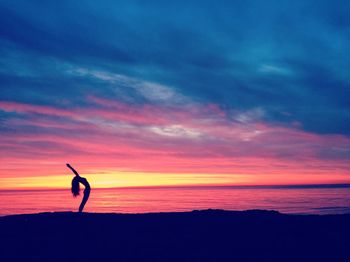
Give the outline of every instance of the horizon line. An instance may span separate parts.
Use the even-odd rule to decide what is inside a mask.
[[[132,186],[110,187],[93,187],[92,190],[99,189],[97,190],[110,189],[148,189],[185,188],[183,189],[190,188],[233,188],[237,189],[254,188],[266,189],[270,188],[271,189],[275,188],[286,189],[321,188],[350,188],[350,183],[320,183],[312,184],[309,183],[305,184],[259,184],[255,185],[251,184],[229,185],[221,184],[215,184],[211,185],[205,184],[183,185],[165,185],[143,186]],[[70,187],[37,187],[35,188],[4,188],[0,189],[0,191],[30,191],[63,190],[65,189],[70,190]]]

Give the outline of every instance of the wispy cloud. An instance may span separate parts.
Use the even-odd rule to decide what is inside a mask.
[[[102,165],[111,169],[150,172],[181,173],[222,173],[231,174],[244,173],[248,174],[277,173],[284,169],[294,173],[307,172],[323,173],[332,170],[347,170],[350,166],[343,161],[349,157],[350,140],[342,136],[324,136],[304,132],[296,128],[289,128],[268,124],[257,117],[261,115],[260,110],[239,113],[234,117],[223,114],[217,108],[203,104],[193,104],[192,110],[156,105],[140,106],[121,104],[114,100],[91,97],[86,98],[96,103],[96,108],[83,108],[67,110],[40,106],[1,102],[0,109],[5,112],[18,114],[7,119],[6,124],[12,131],[3,136],[0,140],[2,148],[12,148],[5,158],[15,165],[20,161],[43,161],[49,153],[57,163],[68,157],[87,163]]]

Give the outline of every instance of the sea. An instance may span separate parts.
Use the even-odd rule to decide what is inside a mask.
[[[83,211],[89,212],[110,213],[139,213],[162,212],[179,212],[208,209],[219,209],[240,211],[256,209],[265,210],[274,210],[288,214],[339,214],[350,213],[350,185],[309,185],[287,186],[199,186],[177,187],[152,187],[124,188],[92,189],[89,199]],[[75,198],[71,194],[69,189],[54,189],[49,190],[0,190],[0,216],[19,214],[26,214],[44,212],[77,211],[82,195]]]

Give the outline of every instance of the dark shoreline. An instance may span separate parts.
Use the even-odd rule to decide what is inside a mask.
[[[257,210],[243,211],[203,210],[188,212],[133,214],[95,213],[82,213],[64,212],[21,215],[13,215],[0,217],[0,240],[2,261],[171,261],[316,261],[350,261],[350,214],[338,215],[287,215],[272,211]]]

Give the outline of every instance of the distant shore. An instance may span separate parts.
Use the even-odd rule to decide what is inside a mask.
[[[0,241],[3,261],[171,261],[309,261],[350,261],[350,214],[340,215],[287,215],[272,211],[257,210],[245,211],[204,210],[191,212],[138,214],[90,213],[57,212],[26,215],[13,215],[0,217]]]

